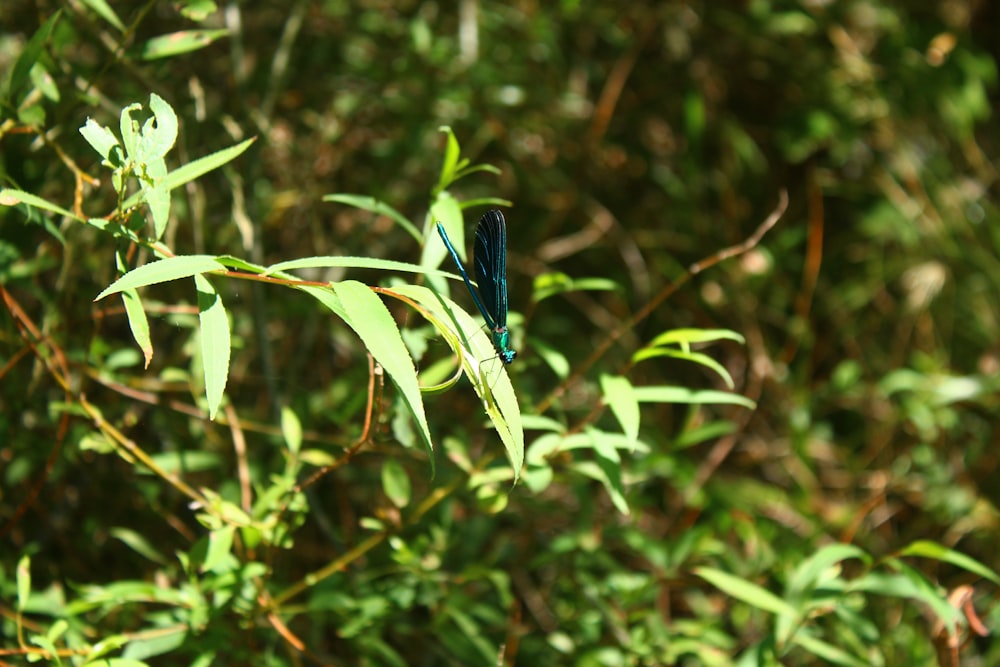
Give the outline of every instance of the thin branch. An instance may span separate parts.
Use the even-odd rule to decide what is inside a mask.
[[[227,403],[224,409],[229,423],[233,441],[233,445],[236,456],[238,476],[241,492],[241,507],[247,514],[251,514],[253,501],[249,467],[247,457],[246,441],[237,412],[231,403]]]
[[[604,356],[614,343],[658,308],[664,301],[675,293],[694,276],[723,261],[745,253],[758,245],[764,236],[778,221],[787,209],[788,201],[787,191],[783,189],[779,192],[779,201],[776,207],[771,213],[758,227],[753,234],[742,242],[724,249],[691,265],[685,273],[662,289],[654,298],[610,334],[605,339],[583,363],[577,366],[572,375],[564,381],[538,404],[538,414],[544,413],[551,406],[553,402],[564,394],[568,388],[578,382],[591,367]]]

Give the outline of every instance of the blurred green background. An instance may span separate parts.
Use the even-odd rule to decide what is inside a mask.
[[[525,665],[998,664],[1000,648],[976,627],[997,628],[998,561],[1000,305],[997,123],[1000,4],[983,1],[485,2],[32,2],[6,0],[0,21],[0,72],[7,72],[0,122],[0,183],[92,217],[114,216],[116,198],[99,158],[77,132],[89,116],[117,132],[120,109],[157,93],[173,107],[181,125],[171,169],[255,135],[256,143],[235,161],[174,191],[171,223],[161,243],[177,254],[231,255],[262,264],[316,255],[348,255],[418,262],[422,246],[388,217],[322,200],[329,193],[357,193],[383,200],[421,228],[437,181],[449,125],[471,162],[497,166],[450,188],[459,200],[507,198],[511,324],[519,357],[509,369],[526,420],[527,455],[551,418],[569,432],[615,428],[615,417],[601,406],[600,375],[619,373],[636,351],[668,328],[732,329],[747,340],[706,349],[757,407],[644,403],[639,451],[622,451],[618,469],[630,512],[622,514],[583,463],[594,458],[587,448],[551,457],[552,483],[539,487],[482,482],[476,461],[503,475],[503,450],[466,383],[424,400],[437,451],[437,476],[387,382],[365,430],[369,372],[363,347],[348,327],[299,293],[244,281],[215,280],[229,310],[234,339],[225,421],[212,424],[198,411],[195,294],[181,281],[143,290],[157,356],[146,370],[118,301],[91,302],[116,276],[115,251],[140,264],[152,256],[87,226],[23,205],[0,207],[0,275],[6,303],[0,331],[0,663],[35,657],[83,665],[101,639],[123,637],[111,655],[160,664]],[[106,420],[188,483],[239,505],[244,492],[294,540],[266,550],[203,520],[170,483],[94,441],[94,416],[80,409],[83,396]],[[789,209],[757,246],[694,277],[632,328],[578,382],[565,380],[619,326],[699,262],[748,239],[786,190]],[[661,357],[628,367],[632,385],[726,389],[705,367]],[[614,291],[575,291],[537,302],[536,279],[554,272],[613,281]],[[297,414],[311,458],[294,469],[279,425],[282,406]],[[336,467],[299,494],[266,496],[280,475],[301,481],[331,461]],[[431,359],[447,357],[447,345],[393,303]],[[18,60],[58,9],[28,70]],[[30,595],[18,588],[17,562],[30,555]],[[343,569],[315,581],[302,579],[347,554]],[[960,609],[951,643],[940,623],[949,607]],[[384,271],[352,271],[351,278],[389,285]],[[55,382],[52,364],[65,364],[68,388]],[[339,280],[344,274],[316,272],[310,280]],[[473,308],[455,282],[453,298]],[[468,230],[483,210],[466,211]]]

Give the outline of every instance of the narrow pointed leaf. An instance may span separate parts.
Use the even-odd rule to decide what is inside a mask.
[[[57,10],[32,36],[14,63],[12,68],[5,97],[15,106],[19,101],[20,91],[29,78],[31,69],[41,56],[54,27],[61,15],[61,10]],[[12,11],[8,7],[7,11]]]
[[[370,196],[351,194],[332,194],[323,196],[323,201],[342,203],[347,205],[391,218],[416,240],[421,241],[421,235],[418,229],[402,214],[386,203]]]
[[[144,368],[148,368],[154,353],[147,316],[138,293],[135,289],[122,290],[122,297],[128,322],[134,339],[144,354]]]
[[[795,610],[789,604],[769,591],[756,584],[723,571],[705,567],[699,567],[694,570],[695,574],[701,577],[717,588],[731,597],[740,600],[757,608],[776,614],[795,615]]]
[[[604,399],[619,422],[626,437],[632,440],[637,440],[640,422],[640,414],[639,405],[631,384],[628,379],[621,376],[601,375],[601,385]]]
[[[646,347],[636,352],[632,357],[633,364],[644,360],[657,357],[668,357],[693,362],[704,366],[712,370],[719,375],[731,390],[736,386],[730,374],[721,364],[711,357],[703,353],[680,349],[663,347]]]
[[[461,256],[465,257],[465,243],[464,222],[461,209],[457,200],[449,192],[441,192],[432,204],[429,214],[432,230],[435,228],[437,222],[441,222],[456,246]],[[437,268],[448,253],[436,232],[430,231],[424,244],[420,261],[421,265],[430,268]],[[439,287],[441,282],[434,285]]]
[[[734,404],[752,409],[757,406],[753,401],[741,395],[713,390],[692,390],[685,387],[671,386],[654,386],[650,387],[634,387],[635,399],[640,402],[691,404]]]
[[[620,466],[615,467],[606,459],[598,456],[598,462],[588,461],[578,461],[571,466],[575,471],[600,482],[604,487],[616,509],[623,515],[629,515],[630,511],[623,492],[620,474]]]
[[[433,472],[434,467],[433,446],[426,418],[415,367],[401,336],[397,324],[380,298],[368,286],[356,281],[348,280],[333,285],[333,292],[338,300],[342,316],[346,322],[357,334],[372,355],[382,366],[399,390],[403,401],[417,425],[428,451]],[[311,293],[326,291],[319,288],[306,288]]]
[[[59,214],[78,221],[84,221],[73,213],[61,207],[33,194],[19,190],[5,188],[0,190],[0,205],[9,206],[14,206],[21,203],[38,208]]]
[[[446,147],[438,183],[436,187],[436,191],[444,191],[455,180],[460,156],[460,146],[451,128],[447,126],[441,126],[438,130],[446,135]]]
[[[163,183],[163,179],[166,173],[166,164],[162,158],[157,158],[147,163],[147,175],[153,179],[152,185],[145,185],[143,191],[154,222],[154,238],[159,241],[165,232],[169,221],[170,207],[170,191]]]
[[[83,4],[89,7],[106,21],[121,32],[125,32],[126,28],[109,4],[104,0],[81,0]]]
[[[142,59],[149,60],[164,58],[190,52],[204,48],[221,38],[228,36],[229,32],[227,29],[216,29],[212,30],[186,30],[154,37],[146,42],[142,49]]]
[[[649,346],[659,346],[675,344],[686,344],[715,342],[721,340],[731,340],[744,344],[746,339],[737,332],[724,329],[700,329],[686,328],[667,331],[655,337]]]
[[[176,188],[230,162],[245,151],[257,139],[251,138],[238,144],[197,159],[166,174],[162,179],[160,186],[168,191]],[[127,209],[138,204],[142,193],[135,193],[124,201],[122,209]]]
[[[199,274],[194,276],[198,294],[201,351],[210,419],[214,419],[222,400],[228,377],[231,349],[231,336],[227,314],[220,297],[211,284],[205,277]]]
[[[94,300],[96,301],[127,289],[132,289],[189,277],[199,274],[217,271],[225,271],[226,267],[213,256],[205,255],[189,255],[169,258],[149,263],[132,270],[117,280],[99,294]]]
[[[967,555],[960,553],[929,540],[919,540],[907,546],[899,555],[904,556],[913,556],[930,558],[949,563],[982,577],[1000,586],[1000,578],[994,571]]]
[[[792,635],[791,642],[801,647],[809,653],[823,660],[825,665],[836,665],[844,667],[870,667],[871,661],[857,658],[851,655],[841,648],[819,639],[808,635],[804,631]]]
[[[429,269],[417,264],[376,258],[345,256],[315,256],[280,262],[264,269],[264,275],[274,275],[281,272],[310,268],[356,268],[415,273],[452,278],[459,278],[453,273],[435,269]]]

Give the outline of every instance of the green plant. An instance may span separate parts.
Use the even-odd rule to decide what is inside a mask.
[[[8,317],[0,319],[0,536],[14,547],[0,550],[0,660],[80,664],[526,664],[915,664],[995,661],[998,648],[978,636],[996,624],[995,487],[997,215],[990,99],[997,80],[988,3],[970,9],[842,0],[830,3],[567,3],[537,6],[322,3],[263,5],[70,3],[52,17],[23,2],[5,6],[0,91],[0,292]],[[512,328],[519,359],[503,368],[461,290],[452,303],[433,222],[442,219],[460,250],[466,212],[489,204],[509,209]],[[747,226],[788,196],[755,232]]]

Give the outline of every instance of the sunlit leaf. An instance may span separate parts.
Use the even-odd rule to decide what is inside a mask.
[[[99,294],[94,300],[97,301],[111,295],[127,289],[133,289],[216,271],[225,271],[225,266],[218,262],[215,257],[204,255],[187,255],[163,259],[136,268],[122,276]]]
[[[202,364],[204,369],[206,393],[208,402],[210,419],[214,419],[220,406],[228,379],[231,348],[231,337],[228,317],[220,296],[208,280],[203,275],[197,274],[194,276],[198,294],[198,300]]]
[[[619,422],[626,437],[634,440],[638,438],[638,434],[640,422],[640,409],[632,385],[626,377],[605,375],[601,376],[600,381],[604,399]]]
[[[760,609],[775,614],[783,614],[794,615],[795,610],[783,600],[764,588],[747,580],[717,569],[705,567],[699,567],[694,569],[694,573],[728,595]]]
[[[213,30],[188,30],[162,35],[148,40],[141,49],[141,55],[144,60],[151,60],[169,57],[202,49],[210,45],[217,40],[229,35],[228,29],[215,29]]]
[[[418,229],[402,214],[385,202],[370,196],[338,193],[323,196],[322,200],[327,201],[341,203],[377,214],[386,216],[393,220],[416,240],[421,241],[421,235]]]

